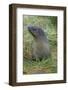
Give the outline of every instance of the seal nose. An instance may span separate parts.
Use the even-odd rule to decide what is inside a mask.
[[[33,31],[33,26],[32,25],[28,25],[27,27],[30,33],[31,32]]]
[[[32,28],[32,25],[28,25],[27,27],[28,29]]]

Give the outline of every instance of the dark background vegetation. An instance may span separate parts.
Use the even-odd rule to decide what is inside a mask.
[[[24,19],[23,22],[24,29],[23,27],[24,33],[24,52],[23,67],[23,73],[26,74],[36,74],[51,73],[56,73],[57,71],[57,17],[53,16],[38,16],[24,15],[23,18]],[[38,26],[42,28],[43,28],[44,32],[47,33],[48,38],[51,52],[51,55],[48,59],[40,61],[32,61],[31,58],[32,53],[31,52],[32,48],[30,47],[32,47],[32,43],[34,42],[33,38],[29,32],[27,28],[28,25]]]

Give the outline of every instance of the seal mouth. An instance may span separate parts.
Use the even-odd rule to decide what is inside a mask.
[[[29,30],[29,31],[32,35],[35,39],[37,37],[35,36],[37,35],[33,34],[33,32]]]

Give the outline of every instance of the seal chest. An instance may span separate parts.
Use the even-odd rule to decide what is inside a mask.
[[[35,59],[39,59],[48,58],[50,54],[49,42],[48,41],[47,37],[42,29],[36,26],[30,26],[32,25],[28,26],[28,29],[31,34],[32,35],[34,39],[34,43],[32,45],[32,58]]]

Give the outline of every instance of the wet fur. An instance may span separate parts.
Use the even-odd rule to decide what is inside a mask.
[[[44,32],[43,29],[36,26],[34,26],[30,25],[29,27],[28,25],[28,29],[31,34],[33,37],[35,41],[32,46],[32,59],[34,60],[38,60],[36,59],[42,60],[44,57],[45,59],[48,58],[50,56],[50,52],[49,43],[47,37]]]

